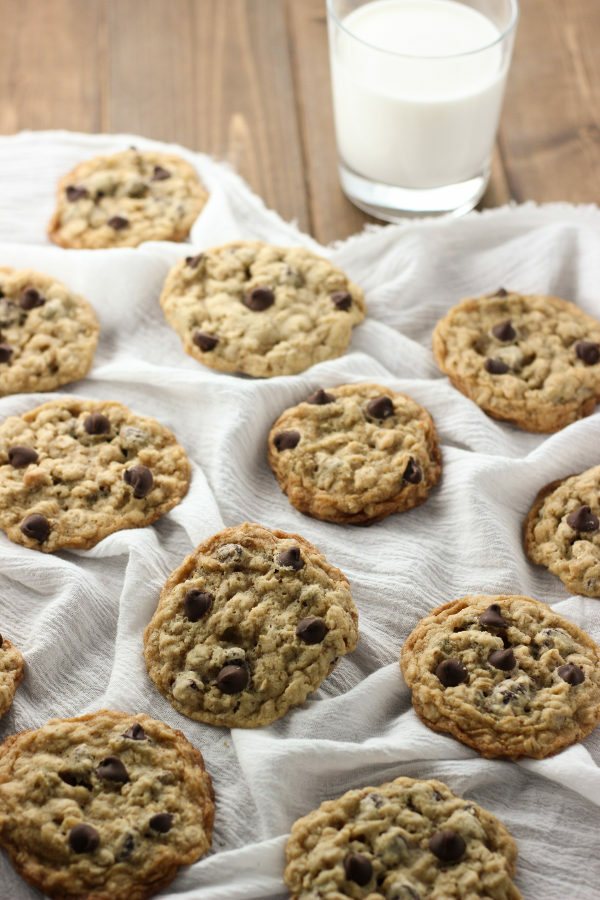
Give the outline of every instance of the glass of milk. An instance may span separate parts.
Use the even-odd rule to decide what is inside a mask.
[[[342,189],[354,204],[377,217],[391,221],[417,214],[464,213],[476,205],[486,187],[518,15],[518,0],[327,0],[334,111]]]

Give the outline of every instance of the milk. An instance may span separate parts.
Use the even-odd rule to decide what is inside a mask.
[[[360,176],[387,185],[419,189],[435,188],[465,181],[483,173],[489,165],[497,128],[510,53],[503,53],[501,32],[491,20],[473,8],[450,0],[375,0],[352,11],[341,20],[340,27],[329,26],[335,119],[341,163]]]

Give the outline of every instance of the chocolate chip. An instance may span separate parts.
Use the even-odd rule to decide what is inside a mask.
[[[119,783],[125,783],[129,781],[129,776],[125,767],[121,760],[115,756],[109,756],[102,761],[96,769],[95,772],[100,779]]]
[[[0,636],[0,648],[2,647],[3,643],[3,638],[1,634]]]
[[[305,564],[298,547],[293,547],[283,551],[283,552],[278,555],[277,560],[278,565],[291,568],[295,570],[299,570],[303,568]]]
[[[346,878],[362,887],[366,885],[371,879],[373,871],[372,864],[368,857],[357,853],[350,853],[345,856],[343,862]]]
[[[85,198],[89,196],[88,190],[85,187],[70,185],[66,187],[66,194],[68,202],[74,202],[80,199]]]
[[[456,658],[447,658],[438,664],[435,670],[435,674],[445,687],[455,686],[468,680],[468,673],[466,668],[460,660]]]
[[[262,311],[274,304],[275,300],[274,293],[267,287],[260,286],[248,291],[245,296],[243,302],[248,308],[254,311]]]
[[[576,531],[583,532],[589,532],[596,531],[599,527],[599,521],[598,517],[594,515],[588,505],[583,505],[567,516],[567,524]]]
[[[21,532],[27,537],[42,543],[47,539],[50,528],[48,521],[42,514],[31,514],[24,519],[20,527]]]
[[[8,448],[8,456],[10,464],[15,468],[22,468],[36,462],[38,458],[37,452],[32,448],[22,445],[16,445]]]
[[[210,593],[192,589],[185,594],[184,601],[184,609],[186,617],[191,621],[195,622],[205,615],[214,601],[214,596]]]
[[[91,435],[96,435],[109,434],[111,430],[111,424],[109,419],[101,413],[95,412],[89,415],[84,421],[84,428],[87,433]]]
[[[484,365],[485,369],[491,374],[506,374],[509,370],[509,366],[505,362],[500,359],[486,358]]]
[[[310,645],[316,644],[322,642],[329,630],[322,618],[315,618],[309,617],[301,620],[296,627],[296,635],[304,643]]]
[[[160,165],[156,165],[154,168],[153,174],[150,181],[161,180],[165,180],[171,177],[171,172]]]
[[[204,352],[208,352],[214,349],[220,340],[217,336],[198,330],[196,330],[193,335],[193,342]]]
[[[124,471],[123,476],[125,482],[134,488],[134,497],[138,499],[144,498],[152,490],[153,484],[153,477],[151,471],[146,466],[138,465]]]
[[[71,828],[68,838],[69,847],[76,853],[92,852],[99,846],[100,840],[100,835],[93,826],[81,823]]]
[[[586,365],[594,365],[600,361],[600,343],[582,340],[577,342],[575,346],[577,357],[581,359]]]
[[[505,297],[509,294],[508,293],[503,287],[501,287],[491,296],[498,297]]]
[[[300,440],[300,433],[292,430],[282,431],[275,435],[274,439],[274,443],[277,450],[279,452],[286,450],[295,448]]]
[[[24,288],[19,299],[19,306],[25,310],[30,310],[34,308],[39,307],[45,304],[46,298],[41,295],[38,290],[31,286]]]
[[[331,403],[335,401],[335,397],[327,392],[321,388],[319,388],[312,394],[307,398],[306,402],[315,405],[325,405]]]
[[[371,399],[367,404],[366,408],[369,415],[378,419],[384,419],[394,415],[394,408],[393,403],[390,397],[386,395],[383,395],[376,398]]]
[[[193,256],[189,256],[185,258],[186,265],[192,268],[197,268],[204,255],[202,252],[198,254]]]
[[[133,834],[127,833],[125,837],[117,855],[117,859],[120,861],[127,859],[131,854],[134,848],[135,843]]]
[[[512,327],[510,319],[508,319],[492,328],[492,333],[500,342],[508,342],[513,341],[516,337],[516,330]]]
[[[342,291],[338,291],[331,294],[331,300],[339,311],[348,311],[352,304],[352,297],[350,293]]]
[[[173,815],[169,813],[158,813],[149,819],[149,826],[155,831],[161,834],[167,833],[172,828]]]
[[[493,651],[488,657],[488,662],[494,667],[501,670],[508,671],[512,670],[516,665],[516,660],[512,649],[508,648],[506,649]]]
[[[133,740],[139,741],[147,739],[145,731],[139,723],[135,722],[126,732],[121,735],[122,737]]]
[[[494,627],[504,629],[508,628],[509,624],[507,620],[502,615],[500,605],[497,603],[492,603],[478,618],[479,624],[485,627]]]
[[[243,665],[235,664],[230,664],[221,669],[216,680],[217,687],[224,693],[231,695],[241,692],[247,686],[249,678],[247,669]]]
[[[571,685],[577,685],[581,683],[585,680],[585,676],[583,672],[579,667],[572,663],[568,663],[557,668],[557,673],[562,680]]]
[[[393,887],[394,892],[392,896],[394,900],[421,900],[421,896],[415,889],[408,885],[396,882]],[[385,874],[382,873],[382,884],[385,879]]]
[[[0,363],[4,363],[9,361],[13,353],[13,349],[8,345],[4,343],[0,343]]]
[[[429,849],[443,862],[451,862],[456,861],[462,857],[466,849],[466,844],[462,837],[454,831],[449,829],[444,829],[435,833],[429,840]]]
[[[116,215],[112,217],[108,220],[107,224],[115,230],[121,230],[125,228],[129,225],[129,221],[124,217]]]
[[[421,467],[414,459],[413,457],[410,457],[403,474],[403,479],[408,482],[413,484],[417,484],[421,482],[423,476]]]
[[[59,776],[61,780],[65,783],[70,786],[78,786],[78,780],[76,775],[70,772],[63,772],[65,773],[58,772]]]
[[[82,786],[90,791],[93,788],[85,774],[78,775],[72,772],[58,772],[59,776],[63,782],[73,787],[78,786]]]

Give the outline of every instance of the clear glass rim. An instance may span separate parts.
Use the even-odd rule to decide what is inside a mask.
[[[508,0],[511,8],[511,17],[509,23],[499,36],[489,43],[476,48],[472,50],[449,54],[425,56],[418,54],[399,53],[370,43],[359,37],[351,30],[344,25],[333,9],[334,0],[327,0],[327,12],[333,22],[343,31],[357,42],[368,48],[395,58],[403,58],[415,60],[440,60],[471,56],[482,52],[502,43],[516,27],[519,16],[519,9],[518,0]]]

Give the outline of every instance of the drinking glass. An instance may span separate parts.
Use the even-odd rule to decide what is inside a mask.
[[[343,191],[355,205],[377,217],[395,222],[408,215],[463,213],[474,207],[486,189],[518,15],[518,0],[327,0],[328,24],[334,112],[339,158],[339,173]]]

